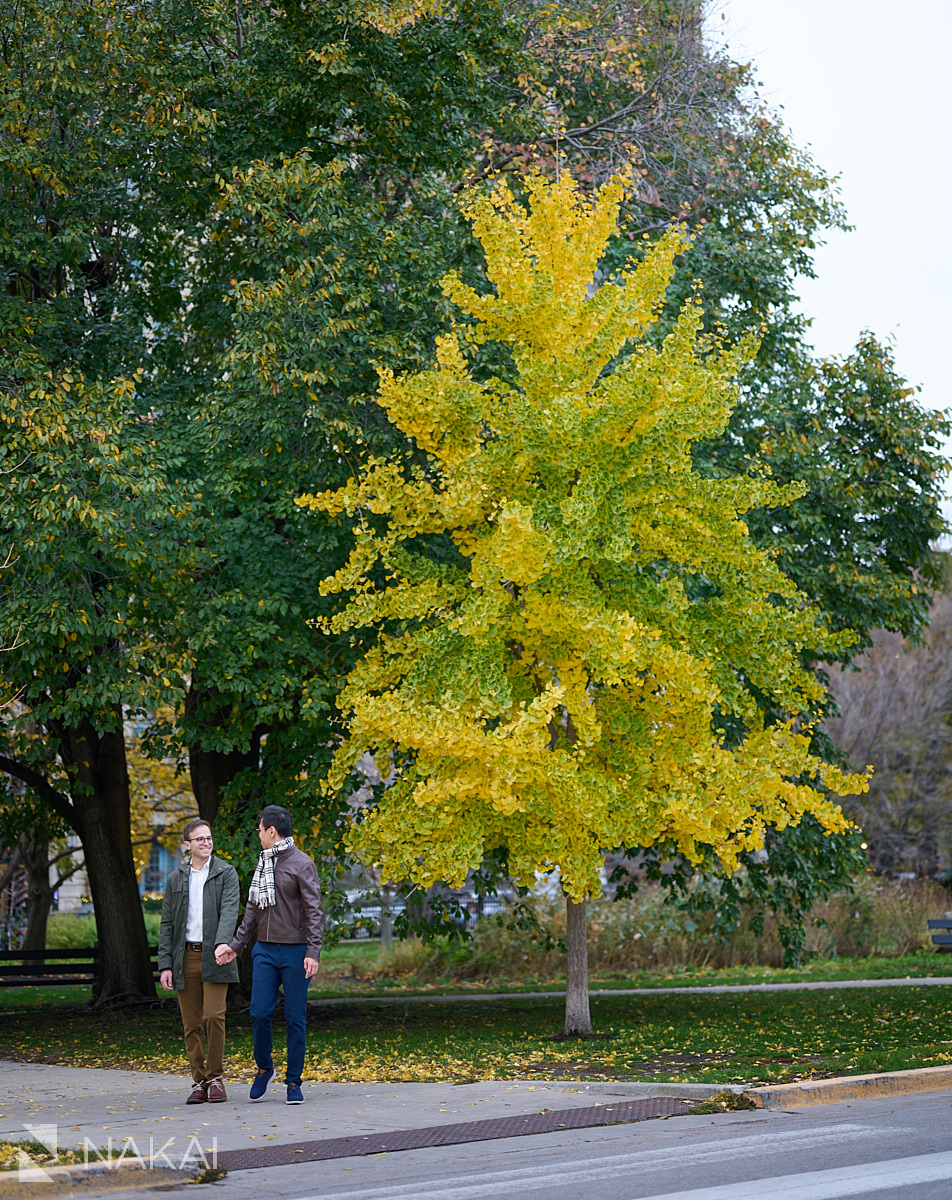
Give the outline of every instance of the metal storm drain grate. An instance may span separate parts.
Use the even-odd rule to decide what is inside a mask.
[[[217,1163],[230,1171],[367,1155],[507,1138],[569,1129],[588,1128],[640,1121],[688,1112],[694,1107],[692,1102],[670,1097],[657,1097],[568,1110],[545,1110],[539,1113],[421,1128],[219,1152]]]

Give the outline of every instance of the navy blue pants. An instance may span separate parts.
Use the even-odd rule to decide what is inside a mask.
[[[272,1032],[273,1016],[279,993],[279,987],[283,987],[287,1037],[287,1065],[286,1080],[301,1083],[304,1065],[306,1042],[306,1010],[308,983],[304,969],[305,945],[258,941],[252,949],[253,972],[250,1014],[252,1026],[254,1057],[259,1069],[273,1069],[272,1046]]]

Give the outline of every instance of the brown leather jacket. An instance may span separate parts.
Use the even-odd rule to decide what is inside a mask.
[[[322,947],[324,920],[319,881],[314,861],[296,846],[276,854],[274,861],[275,905],[261,909],[249,900],[240,926],[229,946],[239,953],[257,932],[258,941],[298,945],[305,943],[305,957],[318,959]]]

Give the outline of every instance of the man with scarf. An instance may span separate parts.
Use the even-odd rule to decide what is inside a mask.
[[[286,1104],[303,1103],[301,1084],[306,1049],[306,1006],[309,980],[317,973],[324,923],[319,881],[314,861],[294,845],[290,811],[277,805],[267,805],[260,815],[258,831],[262,849],[253,877],[242,923],[231,942],[217,946],[215,957],[221,965],[232,961],[256,932],[258,938],[251,951],[253,964],[251,1014],[254,1054],[258,1071],[251,1085],[250,1099],[262,1098],[274,1073],[272,1053],[272,1028],[279,987],[283,987],[287,1037]]]

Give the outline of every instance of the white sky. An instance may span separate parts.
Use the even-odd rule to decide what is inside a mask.
[[[817,280],[801,280],[802,311],[813,318],[812,341],[820,355],[849,353],[863,328],[893,342],[898,371],[921,389],[921,403],[935,409],[952,407],[952,299],[952,243],[947,219],[952,182],[950,123],[949,55],[952,48],[952,0],[718,0],[708,26],[738,61],[754,61],[763,97],[780,113],[797,146],[809,147],[816,162],[830,174],[841,175],[840,189],[854,232],[830,234],[816,256]],[[952,517],[952,501],[948,501],[945,515]]]

